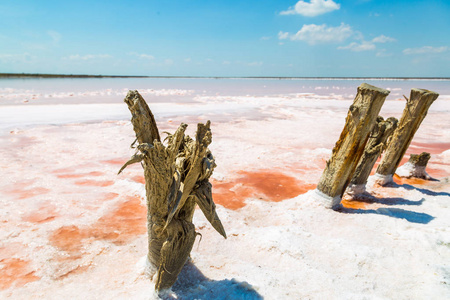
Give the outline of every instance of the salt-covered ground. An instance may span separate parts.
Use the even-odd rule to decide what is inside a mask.
[[[213,142],[210,147],[218,165],[213,176],[213,192],[218,212],[229,238],[225,240],[213,230],[200,211],[196,212],[194,223],[202,236],[194,245],[191,262],[186,266],[172,290],[160,297],[167,299],[442,299],[450,298],[450,97],[444,93],[432,106],[405,157],[405,163],[410,153],[431,152],[427,172],[439,181],[396,179],[396,184],[385,188],[368,186],[368,190],[378,198],[375,202],[344,202],[346,208],[340,212],[324,209],[311,196],[342,128],[350,103],[348,86],[341,94],[333,85],[331,93],[312,91],[243,94],[199,92],[197,86],[194,90],[175,88],[146,89],[143,93],[156,117],[160,131],[174,131],[181,122],[189,123],[188,132],[192,137],[198,122],[212,121]],[[3,175],[0,180],[0,298],[23,299],[154,299],[153,284],[145,274],[142,257],[146,255],[146,210],[144,204],[143,172],[139,165],[130,166],[121,175],[116,175],[120,167],[134,152],[129,146],[135,139],[126,105],[122,103],[124,89],[97,89],[98,96],[69,88],[41,91],[14,88],[0,89],[0,164]],[[382,109],[382,115],[400,117],[406,103],[394,95],[396,82],[388,82],[393,91]],[[353,82],[353,92],[360,82]],[[59,101],[53,95],[63,95]]]

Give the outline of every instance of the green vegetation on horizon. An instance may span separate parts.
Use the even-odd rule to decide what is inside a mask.
[[[158,76],[136,75],[99,75],[77,74],[52,74],[30,73],[0,73],[0,79],[3,78],[182,78],[196,78],[227,79],[237,78],[248,79],[316,79],[384,79],[390,79],[405,80],[412,79],[435,80],[450,80],[450,77],[375,77],[357,77],[359,76],[351,77],[335,77],[329,76],[317,77],[313,76],[309,77],[281,76]]]

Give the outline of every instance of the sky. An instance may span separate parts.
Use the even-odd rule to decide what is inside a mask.
[[[62,1],[58,0],[0,0],[0,73],[39,73],[62,74],[178,76],[260,76],[353,77],[357,76],[378,77],[450,77],[450,0],[407,1],[343,0],[308,0],[302,1],[270,0],[158,0],[99,1],[93,0]]]

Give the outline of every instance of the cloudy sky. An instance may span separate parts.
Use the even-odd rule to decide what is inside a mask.
[[[0,72],[128,75],[209,76],[359,76],[450,77],[450,0],[409,1],[341,0],[307,0],[303,1],[271,0],[142,0],[126,1],[66,0],[0,0]]]

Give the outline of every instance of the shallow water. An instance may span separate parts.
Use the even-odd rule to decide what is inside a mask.
[[[151,95],[152,101],[172,101],[176,99],[188,100],[198,95],[209,96],[270,96],[305,93],[341,99],[352,100],[356,91],[356,87],[364,82],[392,91],[388,99],[401,99],[403,94],[409,96],[410,88],[423,88],[431,90],[443,95],[450,95],[450,80],[443,80],[411,79],[407,80],[371,79],[336,79],[332,80],[328,79],[319,80],[315,79],[209,79],[192,78],[188,79],[164,78],[93,78],[89,79],[71,78],[36,78],[8,79],[0,79],[0,105],[6,105],[26,103],[35,104],[47,104],[90,103],[120,103],[128,90],[138,90],[142,93]]]

